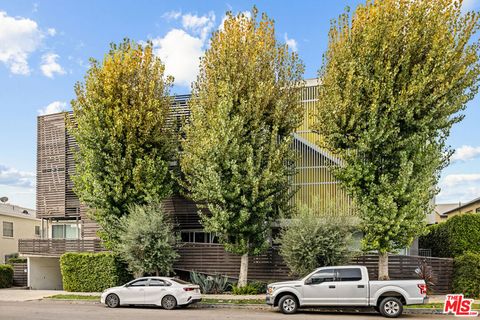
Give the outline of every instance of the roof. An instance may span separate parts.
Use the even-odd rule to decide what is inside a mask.
[[[468,206],[477,202],[480,202],[480,197],[479,197],[467,202],[462,204],[462,203],[457,204],[456,207],[454,207],[442,213],[443,215],[447,215],[452,212],[456,211]]]
[[[35,210],[19,206],[10,204],[1,203],[0,206],[0,216],[8,216],[18,218],[34,220],[38,220],[36,217],[36,212]]]

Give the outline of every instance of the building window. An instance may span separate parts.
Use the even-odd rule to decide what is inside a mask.
[[[4,220],[3,225],[3,236],[8,237],[13,237],[13,222],[5,222]]]
[[[35,226],[35,236],[40,236],[40,226]]]
[[[55,239],[77,239],[78,237],[78,230],[76,225],[68,224],[58,224],[56,225],[52,225],[52,238]]]
[[[475,212],[478,213],[480,213],[480,207],[476,208]]]
[[[183,242],[198,243],[218,243],[218,237],[214,234],[210,233],[206,233],[202,231],[184,230],[182,231],[181,232],[181,241]]]

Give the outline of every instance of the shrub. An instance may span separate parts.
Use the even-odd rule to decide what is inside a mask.
[[[455,258],[454,263],[454,268],[453,291],[456,293],[463,293],[466,297],[473,298],[480,298],[480,253],[468,252],[464,254]]]
[[[420,237],[419,242],[420,248],[431,250],[432,256],[441,257],[456,257],[468,251],[476,252],[480,253],[480,214],[462,214],[450,218],[445,222],[435,225],[429,226],[429,233],[425,236]]]
[[[201,292],[205,294],[219,294],[224,292],[228,290],[231,285],[228,281],[228,279],[226,276],[218,275],[208,275],[192,271],[190,274],[190,279],[193,284],[199,285]]]
[[[352,236],[352,231],[354,227],[355,217],[341,214],[316,213],[306,208],[302,208],[299,213],[290,220],[286,224],[282,229],[278,241],[280,244],[280,253],[292,273],[300,276],[304,276],[313,270],[319,267],[346,263],[352,256],[352,252],[349,248]]]
[[[252,283],[247,283],[247,285],[240,287],[236,286],[236,285],[232,287],[232,293],[235,295],[254,295],[264,293],[264,291],[259,291],[259,289],[257,286],[250,284]]]
[[[0,288],[7,288],[12,286],[13,284],[13,267],[10,265],[0,265]]]
[[[27,263],[27,259],[26,258],[12,257],[14,258],[9,258],[6,263],[8,264],[21,263]]]
[[[147,205],[133,205],[128,207],[129,214],[120,220],[120,231],[118,231],[118,236],[120,240],[116,250],[123,260],[127,262],[129,270],[138,275],[143,275],[147,273],[158,275],[167,276],[173,272],[173,265],[179,256],[175,249],[177,242],[177,237],[174,231],[174,226],[171,215],[165,212],[161,205],[157,204],[151,204]]]
[[[131,279],[131,275],[127,270],[127,266],[115,255],[111,253],[64,253],[60,259],[60,263],[64,290],[74,292],[100,292],[107,288],[123,284]]]

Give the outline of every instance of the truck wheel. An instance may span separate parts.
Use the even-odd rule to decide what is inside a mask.
[[[297,311],[298,305],[296,298],[291,295],[284,295],[279,301],[279,307],[281,311],[285,314],[293,314]]]
[[[385,297],[381,302],[379,306],[380,312],[384,317],[393,318],[399,317],[403,312],[403,305],[401,301],[397,298],[393,297]]]

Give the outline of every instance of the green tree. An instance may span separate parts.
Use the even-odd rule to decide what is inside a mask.
[[[186,128],[186,139],[182,142],[183,151],[180,162],[184,178],[183,184],[191,198],[205,205],[201,211],[202,223],[207,231],[216,233],[227,251],[242,255],[239,280],[239,286],[246,286],[248,269],[248,255],[261,253],[267,246],[270,224],[278,218],[281,212],[287,214],[290,209],[288,203],[291,194],[289,178],[294,172],[293,167],[294,154],[290,147],[292,133],[302,120],[302,106],[298,103],[300,86],[302,81],[303,66],[296,53],[289,52],[288,47],[278,42],[275,37],[274,22],[264,14],[261,21],[257,22],[257,11],[254,7],[251,18],[241,14],[237,16],[228,13],[222,30],[213,34],[210,45],[201,61],[199,76],[193,86],[193,98],[190,104],[192,115],[191,122]]]
[[[76,173],[73,177],[76,193],[81,201],[93,209],[94,218],[103,229],[100,234],[108,247],[114,248],[117,241],[118,219],[126,214],[128,205],[155,202],[170,194],[172,186],[168,163],[174,158],[174,135],[171,129],[166,125],[171,103],[169,92],[173,79],[164,75],[165,67],[161,61],[153,55],[151,43],[144,46],[126,40],[118,45],[113,44],[101,63],[91,58],[91,67],[87,72],[84,83],[77,83],[75,87],[76,99],[72,101],[74,119],[69,127],[78,144],[78,151],[76,155]]]
[[[129,206],[129,215],[121,218],[120,222],[119,243],[116,249],[124,261],[128,263],[129,270],[138,275],[142,275],[146,273],[153,273],[166,276],[173,272],[173,264],[179,256],[175,249],[177,242],[177,237],[174,231],[174,226],[171,215],[165,212],[161,205],[153,204],[140,206],[136,205]]]
[[[319,267],[336,265],[340,265],[348,262],[354,253],[352,247],[352,232],[357,228],[358,218],[352,215],[337,212],[333,215],[331,211],[319,212],[315,212],[306,207],[302,207],[299,212],[290,219],[285,221],[278,240],[280,244],[280,254],[294,275],[304,276]]]
[[[388,279],[388,253],[410,245],[413,239],[425,231],[425,213],[431,210],[431,200],[437,191],[436,186],[441,168],[447,166],[451,152],[445,143],[452,125],[462,120],[461,112],[477,92],[479,71],[478,54],[478,41],[470,41],[478,27],[478,13],[470,12],[464,15],[460,11],[461,3],[449,0],[427,1],[393,0],[377,0],[358,7],[350,19],[348,11],[332,24],[329,35],[329,44],[320,73],[321,85],[319,89],[317,129],[322,135],[325,146],[342,158],[345,165],[336,171],[336,175],[356,201],[362,218],[365,236],[363,240],[364,249],[379,251],[379,279]]]

